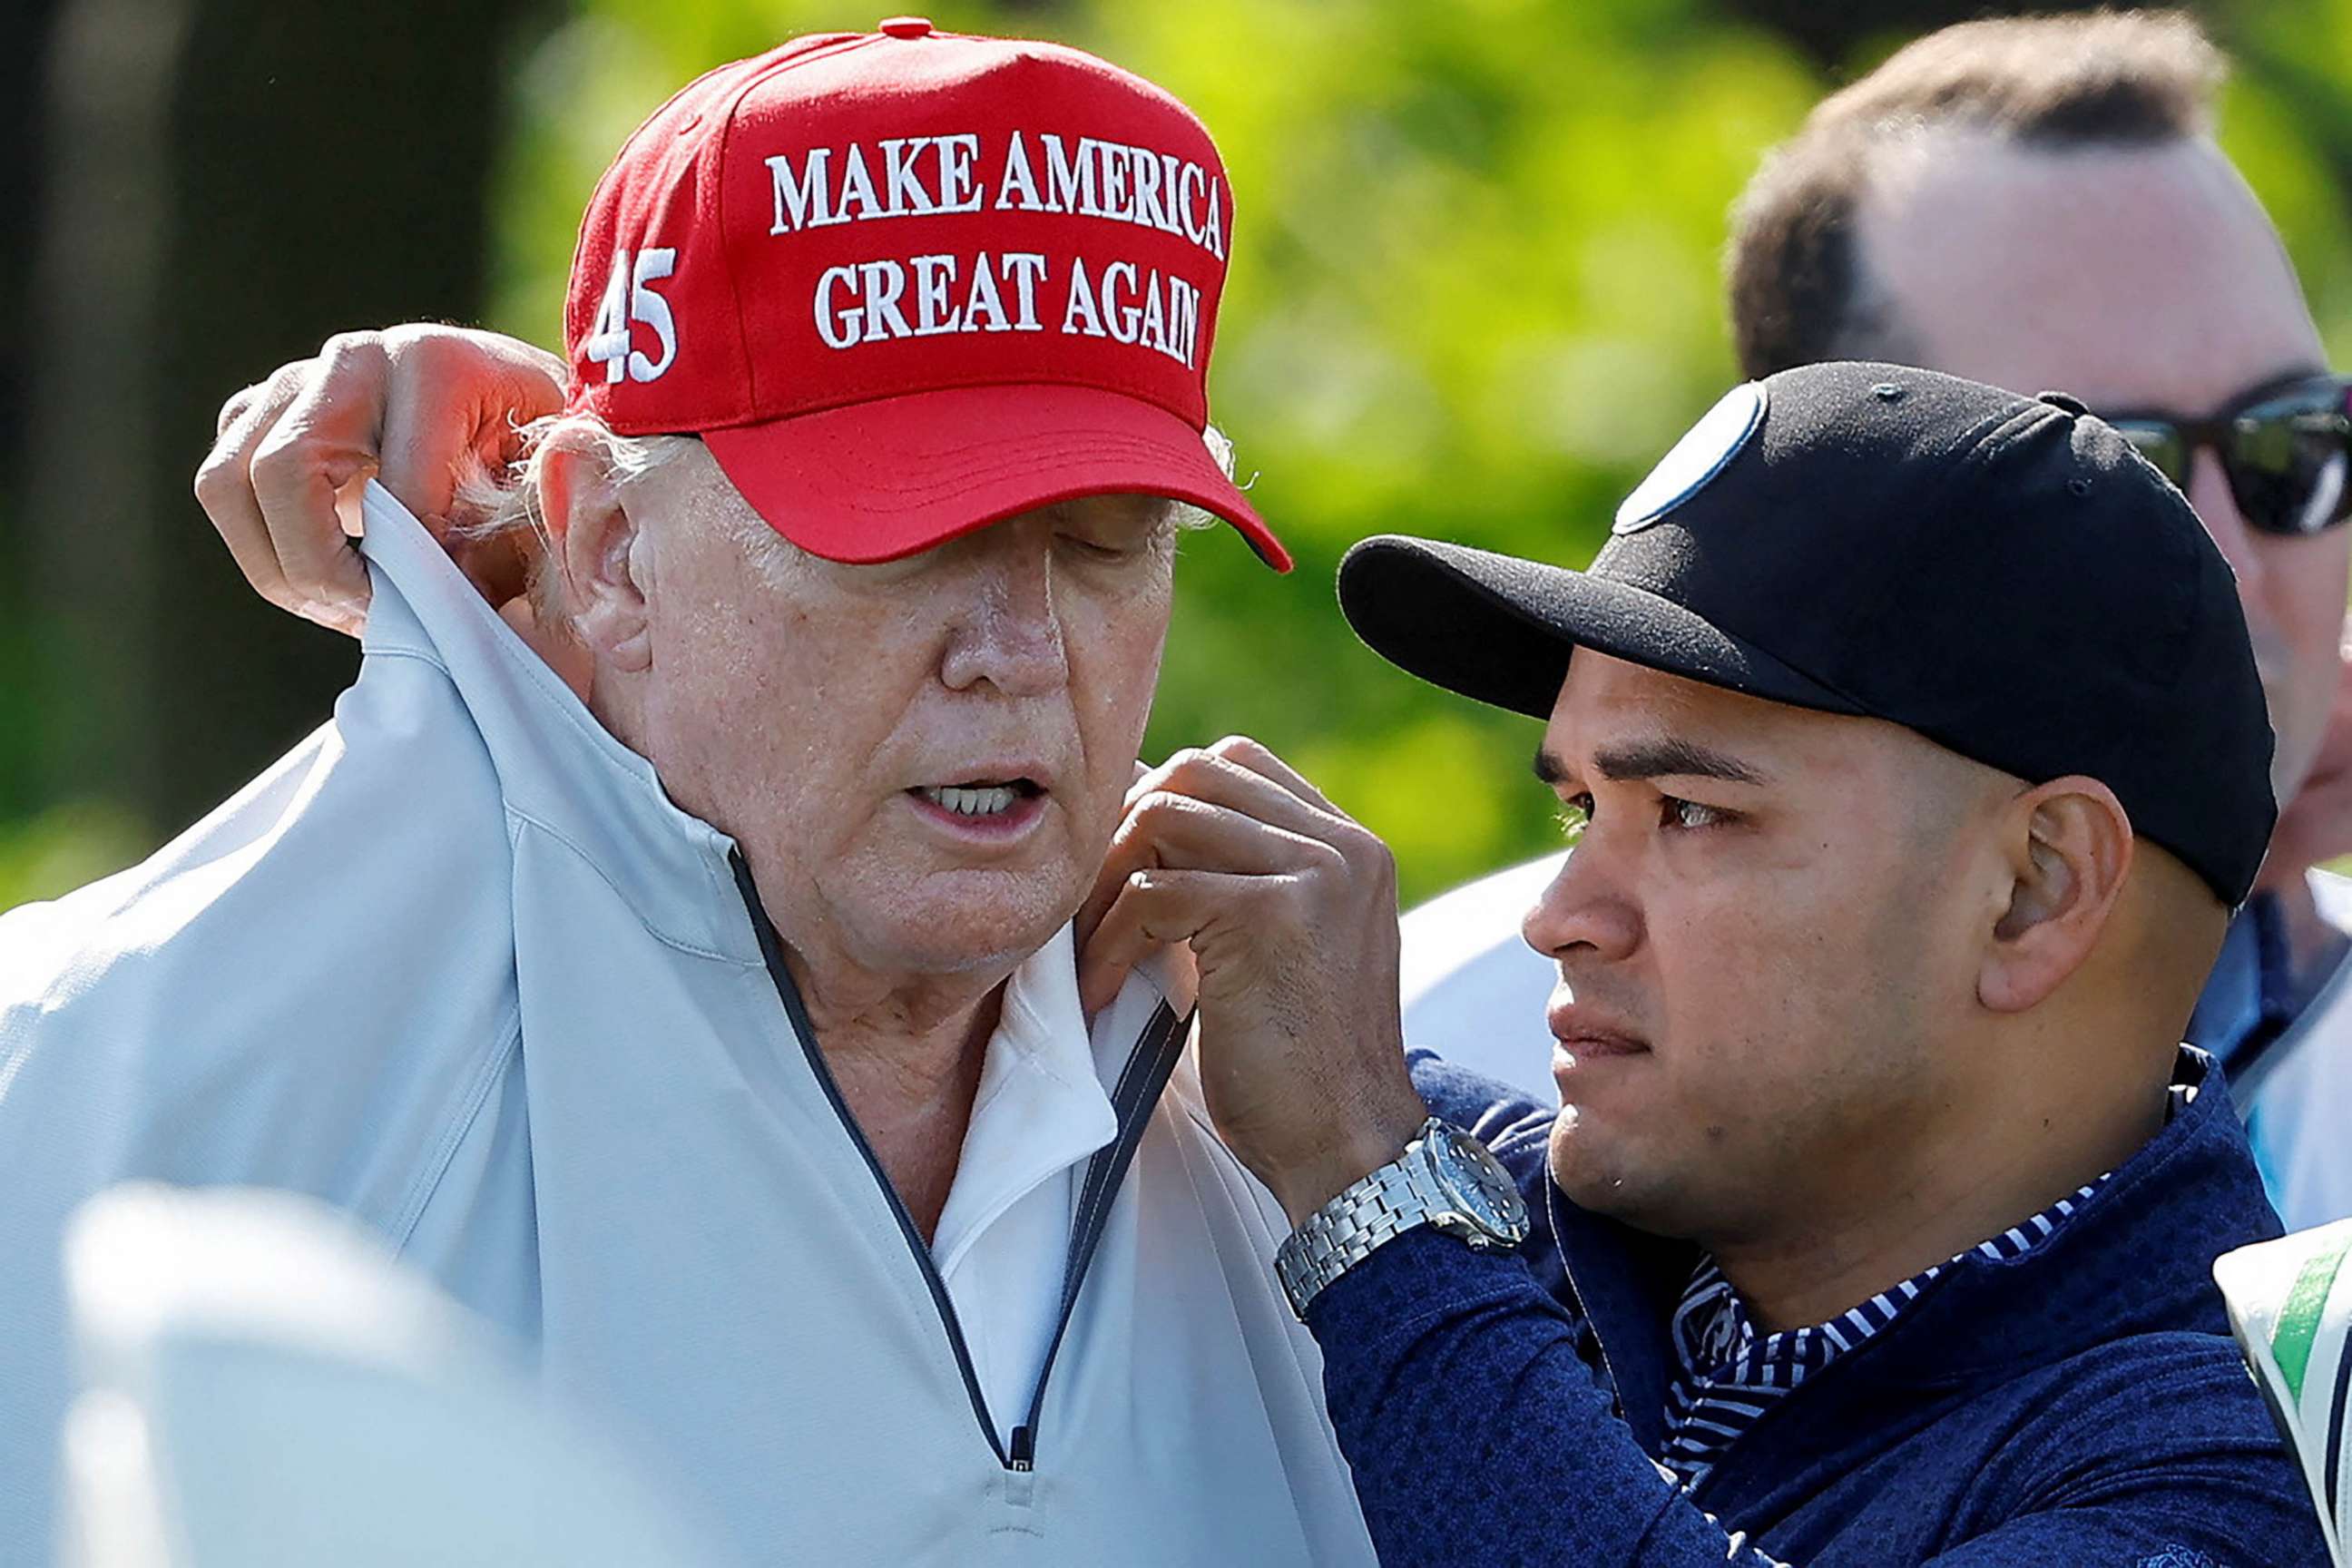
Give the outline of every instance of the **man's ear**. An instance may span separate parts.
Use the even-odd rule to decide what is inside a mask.
[[[2001,816],[2011,884],[2010,902],[1988,937],[1977,987],[1980,1003],[1997,1012],[2023,1012],[2043,1002],[2090,957],[2108,922],[2134,861],[2134,839],[2127,815],[2107,785],[2088,777],[2068,775],[2020,793]]]
[[[540,498],[575,634],[600,661],[625,671],[641,671],[649,667],[651,657],[646,574],[649,563],[636,522],[625,503],[619,481],[592,446],[566,444],[549,449],[539,466]]]

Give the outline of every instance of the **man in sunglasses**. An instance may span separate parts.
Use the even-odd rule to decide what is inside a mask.
[[[1744,370],[1755,377],[1815,360],[1873,358],[1916,363],[2028,393],[2063,387],[2106,418],[2186,492],[2236,575],[2278,742],[2272,780],[2287,808],[2254,894],[2235,923],[2188,1033],[2223,1061],[2273,1200],[2292,1227],[2352,1215],[2352,983],[2346,959],[2352,888],[2309,867],[2346,847],[2326,741],[2339,691],[2352,498],[2345,378],[2326,374],[2319,340],[2291,267],[2261,205],[2210,136],[2222,59],[2187,17],[2127,15],[1965,23],[1920,40],[1816,109],[1799,133],[1767,160],[1740,203],[1728,258],[1733,322]],[[1412,1041],[1548,1094],[1549,1041],[1527,1026],[1557,979],[1553,965],[1517,939],[1517,924],[1558,867],[1558,856],[1451,893],[1406,919],[1407,1029]]]

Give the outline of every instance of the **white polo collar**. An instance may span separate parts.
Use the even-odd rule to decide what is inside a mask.
[[[1097,1064],[1078,996],[1073,930],[1066,926],[1016,970],[1006,985],[999,1024],[990,1041],[956,1175],[935,1232],[932,1254],[943,1277],[950,1279],[975,1241],[1014,1205],[1046,1181],[1079,1164],[1114,1139],[1117,1119]]]

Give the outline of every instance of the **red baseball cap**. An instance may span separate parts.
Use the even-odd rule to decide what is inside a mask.
[[[1232,523],[1277,571],[1291,559],[1206,447],[1206,372],[1229,252],[1231,186],[1205,127],[1167,92],[1084,52],[1048,43],[941,34],[921,18],[895,18],[872,34],[812,36],[707,74],[677,93],[633,135],[598,184],[583,220],[565,313],[575,411],[593,412],[622,435],[698,434],[739,491],[784,538],[819,556],[854,563],[899,558],[1038,506],[1108,492],[1153,493],[1193,504]]]

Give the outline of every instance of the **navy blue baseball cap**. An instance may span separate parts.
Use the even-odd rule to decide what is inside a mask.
[[[1376,653],[1421,679],[1486,703],[1547,717],[1578,647],[1779,703],[1896,722],[1961,755],[2032,782],[2080,773],[2114,789],[2139,835],[2174,854],[2232,906],[2247,896],[2275,823],[2267,710],[2232,574],[2182,495],[2115,431],[2060,394],[2031,398],[1917,369],[1847,361],[1801,367],[1734,389],[1702,418],[1618,510],[1611,538],[1585,572],[1424,540],[1386,535],[1360,542],[1340,564],[1339,597],[1352,628]]]

